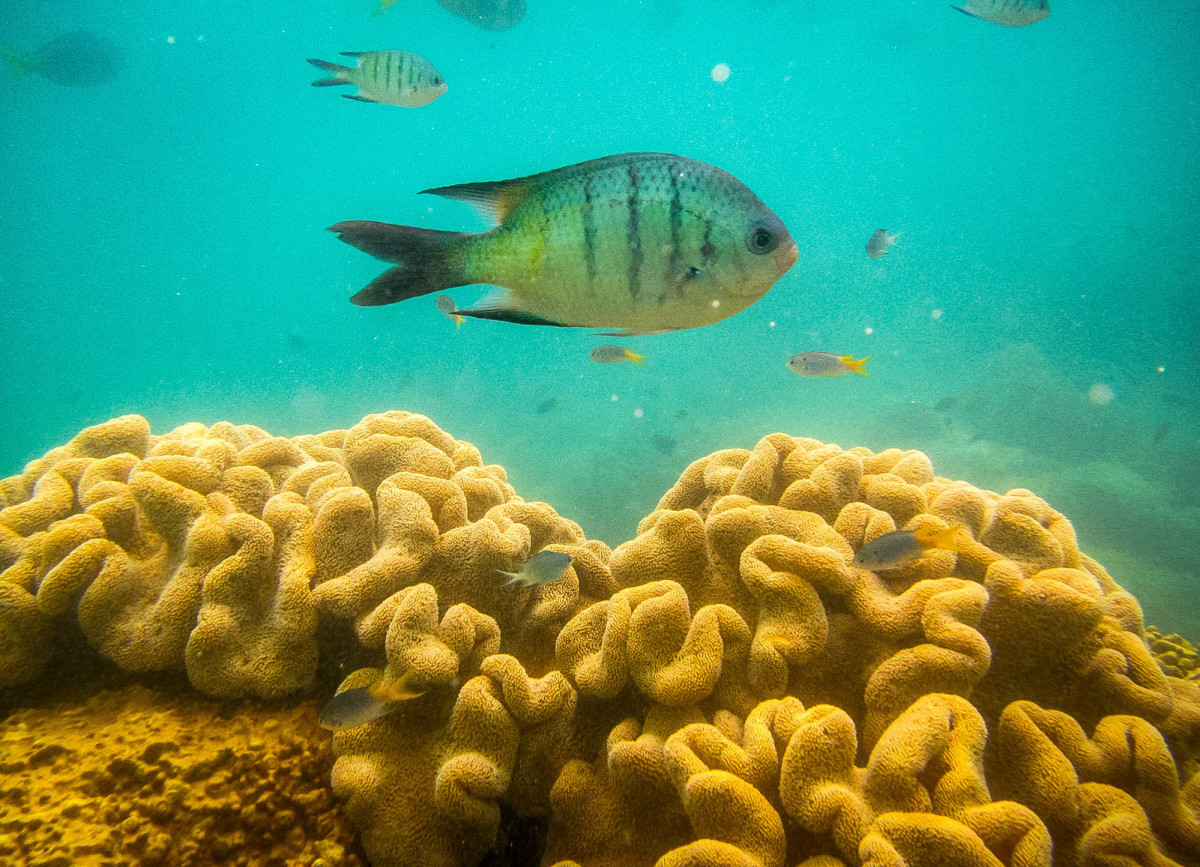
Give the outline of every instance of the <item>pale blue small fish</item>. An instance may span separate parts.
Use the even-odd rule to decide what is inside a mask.
[[[556,581],[563,576],[573,560],[572,556],[564,553],[547,550],[543,550],[522,565],[518,572],[496,571],[509,578],[505,585],[517,583],[527,587]]]
[[[889,254],[891,245],[895,244],[900,236],[900,232],[893,234],[889,234],[887,229],[877,229],[869,239],[866,245],[866,250],[868,257],[874,259],[881,258]]]
[[[415,672],[409,671],[399,678],[393,679],[383,678],[367,686],[345,690],[335,695],[324,707],[318,724],[328,730],[338,731],[356,727],[377,719],[396,709],[399,702],[419,697],[429,690],[428,680]]]
[[[965,0],[962,5],[951,5],[954,9],[976,18],[1007,27],[1017,27],[1030,25],[1047,17],[1050,13],[1048,0]]]

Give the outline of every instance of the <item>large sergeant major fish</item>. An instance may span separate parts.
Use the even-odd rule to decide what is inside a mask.
[[[368,221],[345,221],[330,227],[344,241],[394,266],[350,299],[358,306],[385,305],[461,285],[490,284],[506,289],[456,313],[462,316],[537,325],[620,329],[623,334],[643,334],[706,326],[731,316],[758,301],[797,260],[797,247],[783,223],[752,191],[731,175],[710,165],[670,154],[640,153],[612,156],[514,180],[463,184],[422,191],[476,205],[500,224],[482,233],[447,232]]]
[[[1048,0],[966,0],[960,5],[952,5],[956,10],[973,17],[1003,26],[1014,27],[1028,26],[1047,17],[1050,13]]]

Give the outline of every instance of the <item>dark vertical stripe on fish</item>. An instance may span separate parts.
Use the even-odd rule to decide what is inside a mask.
[[[643,262],[643,252],[641,247],[640,224],[640,175],[635,164],[631,163],[628,167],[630,190],[627,200],[629,215],[627,234],[627,240],[629,247],[629,259],[627,280],[630,297],[636,302],[641,290],[641,270]]]
[[[667,296],[667,288],[671,281],[681,281],[675,285],[681,285],[682,277],[681,232],[683,211],[678,181],[680,170],[678,166],[673,164],[669,166],[670,192],[671,196],[669,209],[670,249],[667,277],[663,282],[658,301],[660,305],[665,303]]]
[[[594,283],[596,276],[595,244],[596,240],[595,211],[594,204],[593,173],[587,173],[584,180],[584,203],[581,214],[583,226],[584,255],[587,278],[590,284]]]
[[[401,53],[398,58],[397,90],[403,89],[406,83],[406,72],[409,65],[407,62],[407,54]]]
[[[389,54],[387,58],[387,62],[385,65],[385,72],[384,91],[386,92],[390,91],[390,86],[392,70],[392,65],[393,57]]]

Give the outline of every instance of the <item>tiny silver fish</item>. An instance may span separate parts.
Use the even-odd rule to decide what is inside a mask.
[[[603,364],[630,362],[641,366],[646,356],[637,353],[630,349],[613,345],[602,345],[594,348],[590,351],[589,356],[593,361]]]
[[[504,585],[518,583],[527,587],[552,582],[562,577],[573,560],[572,556],[564,553],[547,550],[543,550],[524,563],[518,572],[496,571],[510,579]]]
[[[832,353],[817,351],[808,351],[791,356],[785,364],[793,372],[805,377],[839,377],[851,372],[869,376],[864,366],[871,356],[855,360],[852,355],[837,355]]]
[[[1010,27],[1026,26],[1046,18],[1050,13],[1048,0],[965,0],[962,5],[951,5],[956,10],[988,22]]]
[[[409,107],[418,107],[431,103],[447,91],[447,84],[430,62],[415,53],[399,50],[365,52],[342,52],[343,56],[356,58],[356,66],[350,67],[310,58],[309,63],[330,73],[330,77],[313,82],[314,87],[353,85],[358,87],[358,94],[342,94],[346,99]]]
[[[876,259],[888,255],[890,246],[896,242],[900,235],[900,232],[889,235],[887,229],[878,229],[871,236],[866,245],[866,251],[869,258]]]
[[[961,525],[956,525],[944,530],[938,530],[926,527],[915,530],[903,530],[886,533],[865,544],[854,556],[852,566],[869,571],[882,571],[892,569],[911,561],[923,558],[933,549],[960,551],[957,537],[965,528]]]

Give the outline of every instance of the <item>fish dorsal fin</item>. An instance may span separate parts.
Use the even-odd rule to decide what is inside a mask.
[[[468,204],[497,223],[502,223],[509,214],[527,197],[533,186],[530,182],[531,178],[520,178],[506,181],[467,183],[422,190],[421,194],[431,194]]]
[[[339,52],[343,56],[358,58],[364,56],[365,52]]]

